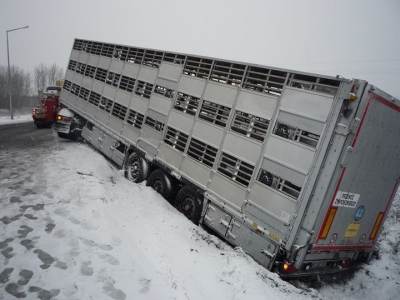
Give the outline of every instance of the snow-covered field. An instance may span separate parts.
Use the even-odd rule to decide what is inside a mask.
[[[383,234],[381,258],[364,267],[354,278],[345,284],[326,286],[319,290],[295,287],[257,264],[239,249],[233,249],[201,228],[194,225],[151,189],[142,184],[132,184],[125,179],[122,173],[87,145],[60,141],[54,148],[44,153],[44,164],[39,162],[20,166],[11,160],[8,167],[0,169],[0,252],[0,299],[12,299],[11,294],[43,299],[143,299],[307,299],[311,298],[334,299],[397,299],[400,292],[400,260],[398,252],[400,241],[400,206],[398,200]],[[30,153],[19,150],[12,155],[32,159],[36,150]],[[8,153],[0,153],[0,164],[4,163]]]
[[[32,121],[32,115],[29,113],[20,114],[16,113],[14,116],[13,120],[11,120],[8,110],[1,109],[0,112],[0,125],[13,124],[23,123]]]

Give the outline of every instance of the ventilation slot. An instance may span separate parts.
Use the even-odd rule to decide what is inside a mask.
[[[290,140],[309,146],[313,148],[316,148],[319,140],[319,135],[297,128],[281,123],[277,122],[275,127],[274,130],[274,134],[275,134],[286,139]]]
[[[299,195],[301,191],[301,187],[297,186],[292,183],[277,176],[267,171],[268,170],[261,169],[257,180],[265,185],[270,187],[294,199],[298,199]]]
[[[87,65],[85,70],[84,75],[92,78],[94,77],[96,70],[96,68],[90,65]]]
[[[135,92],[136,95],[141,96],[145,98],[150,98],[152,89],[153,88],[153,84],[152,84],[142,81],[139,80]]]
[[[118,87],[120,78],[121,75],[113,72],[108,72],[105,82],[110,85],[117,87]]]
[[[229,116],[230,110],[230,108],[208,101],[204,100],[202,105],[199,116],[202,119],[212,123],[220,126],[225,127]]]
[[[93,42],[88,45],[87,52],[95,55],[101,55],[102,45],[102,43],[94,42]]]
[[[79,97],[86,101],[88,100],[90,91],[87,89],[83,87],[80,88]]]
[[[287,72],[280,71],[276,70],[272,70],[264,68],[249,66],[245,76],[243,84],[243,88],[253,90],[259,92],[275,95],[280,95],[286,80]]]
[[[212,64],[212,60],[208,59],[189,56],[186,60],[183,73],[190,76],[196,76],[194,77],[204,78],[208,79]]]
[[[84,41],[77,39],[74,41],[73,48],[74,50],[78,50],[78,51],[82,50],[82,42]]]
[[[222,83],[236,86],[241,84],[244,75],[245,65],[231,63],[220,61],[215,61],[210,77],[210,80],[216,81]]]
[[[143,123],[144,115],[135,111],[130,109],[129,112],[128,118],[127,119],[127,123],[139,129],[141,128]]]
[[[101,55],[106,57],[110,57],[110,59],[113,55],[114,51],[114,45],[110,44],[103,44],[101,51]]]
[[[217,149],[211,146],[206,144],[203,142],[196,139],[192,138],[190,142],[187,154],[194,159],[208,166],[208,167],[212,167],[214,163],[216,156],[217,152]]]
[[[77,96],[79,96],[80,88],[81,87],[76,84],[72,84],[71,91],[71,93]]]
[[[154,67],[158,68],[160,64],[162,59],[163,53],[159,51],[147,50],[146,50],[142,64],[147,66]]]
[[[101,68],[97,68],[95,78],[96,79],[102,82],[105,82],[105,80],[107,76],[107,71]]]
[[[173,98],[175,94],[175,91],[162,86],[156,85],[154,91],[156,93],[164,96],[168,98]]]
[[[221,157],[220,162],[218,167],[218,171],[232,180],[244,186],[248,187],[254,168],[254,166],[242,161],[235,157],[224,152]]]
[[[101,97],[101,100],[99,104],[99,108],[102,110],[107,111],[105,112],[110,112],[113,104],[113,101],[105,97]]]
[[[71,85],[72,85],[70,81],[66,80],[64,82],[63,89],[66,89],[64,90],[70,91],[71,89]]]
[[[78,62],[76,65],[75,71],[78,73],[83,75],[85,72],[86,65],[82,63],[80,63]]]
[[[331,79],[326,79],[318,77],[308,75],[300,74],[291,74],[289,82],[289,86],[301,89],[317,91],[329,94],[335,95],[339,86],[340,81]]]
[[[133,48],[129,48],[128,54],[127,57],[127,61],[132,63],[141,64],[143,59],[144,54],[144,50],[143,49]]]
[[[182,152],[184,152],[188,138],[188,135],[173,128],[168,126],[167,129],[166,136],[165,134],[164,142],[169,145],[173,148]]]
[[[124,120],[127,111],[127,107],[124,106],[117,103],[114,103],[114,105],[112,111],[112,115],[122,120]]]
[[[255,116],[254,115],[239,111],[236,111],[231,127],[232,130],[248,137],[255,139],[259,141],[264,141],[264,139],[268,129],[269,121],[263,118]]]
[[[77,63],[76,61],[72,60],[70,60],[68,66],[68,70],[75,71],[75,70]]]
[[[125,90],[129,92],[132,92],[134,88],[135,83],[135,79],[126,76],[122,76],[121,79],[119,87],[120,89]]]
[[[145,124],[150,127],[157,131],[162,132],[164,128],[164,123],[163,123],[148,116],[147,116],[145,120]]]
[[[191,115],[195,115],[198,109],[199,104],[200,100],[199,98],[186,94],[179,92],[178,93],[178,94],[174,104],[174,108],[178,110]]]
[[[100,94],[96,93],[92,91],[90,94],[89,99],[89,103],[94,104],[92,105],[98,106],[99,104],[100,98],[101,98]]]
[[[128,47],[120,46],[116,46],[114,50],[113,57],[120,60],[125,61],[127,60],[128,53],[129,49]]]
[[[185,58],[185,57],[186,56],[173,53],[167,53],[169,52],[165,53],[164,54],[163,61],[165,61],[177,64],[184,64]]]

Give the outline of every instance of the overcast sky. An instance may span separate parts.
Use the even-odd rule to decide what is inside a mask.
[[[39,63],[57,63],[65,69],[73,41],[75,37],[217,57],[329,75],[339,74],[346,77],[366,79],[396,97],[400,98],[400,0],[278,0],[274,1],[260,0],[120,0],[34,0],[0,0],[0,65],[6,65],[6,42],[5,30],[29,24],[29,29],[10,33],[11,63],[30,71]]]

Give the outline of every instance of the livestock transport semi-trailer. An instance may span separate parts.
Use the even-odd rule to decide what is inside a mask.
[[[57,118],[57,130],[60,136],[71,138],[81,137],[125,170],[125,177],[134,182],[146,181],[196,224],[203,224],[232,245],[239,246],[260,264],[287,277],[336,272],[350,269],[371,258],[378,236],[399,184],[400,168],[400,102],[364,80],[333,77],[193,55],[76,39],[73,46],[60,98],[63,108]]]

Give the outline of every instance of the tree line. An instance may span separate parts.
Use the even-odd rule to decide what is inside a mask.
[[[25,101],[29,98],[31,99],[35,97],[48,86],[55,85],[56,81],[64,78],[64,70],[56,64],[46,65],[42,63],[35,67],[32,73],[23,70],[16,66],[10,66],[10,85],[13,98],[13,104],[15,108],[25,107],[30,105],[32,101]],[[0,66],[0,108],[9,108],[8,85],[7,86],[8,78],[7,66]]]

